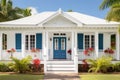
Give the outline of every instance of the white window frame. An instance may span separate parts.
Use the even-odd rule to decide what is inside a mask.
[[[86,49],[85,44],[86,46],[85,41],[85,37],[86,35],[89,36],[89,49],[90,47],[95,48],[95,35],[93,34],[84,34],[84,49]],[[91,42],[92,36],[94,36],[94,47],[92,47],[92,40]]]
[[[8,39],[7,39],[7,35],[8,34],[4,33],[2,35],[2,50],[7,50],[8,45],[7,44]],[[6,45],[4,48],[5,43]],[[5,41],[6,40],[6,43]],[[5,38],[6,38],[6,39],[5,39]]]
[[[30,40],[30,36],[33,35],[35,36],[35,42],[34,46],[35,46],[34,48],[36,48],[36,38],[36,34],[29,34],[25,34],[25,49],[27,52],[26,45],[26,36],[28,35],[28,50],[32,50],[30,49],[31,47],[30,43],[31,45]]]

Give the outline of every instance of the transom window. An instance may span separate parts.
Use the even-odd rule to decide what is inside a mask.
[[[25,48],[26,50],[30,50],[34,48],[35,48],[35,43],[36,45],[35,40],[36,42],[35,37],[35,35],[26,35],[25,38]]]
[[[6,50],[7,48],[7,34],[4,34],[3,32],[2,37],[2,50]]]
[[[85,49],[87,49],[91,47],[94,48],[95,44],[95,39],[94,35],[85,35],[84,37],[85,41],[84,39],[85,43],[84,41],[85,45],[85,47],[84,45]]]

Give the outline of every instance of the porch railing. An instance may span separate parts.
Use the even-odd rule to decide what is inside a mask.
[[[88,56],[85,55],[83,51],[84,50],[77,50],[78,56],[78,60],[89,59],[96,59],[97,58],[95,53],[94,52],[92,53]],[[113,60],[116,60],[117,55],[115,50],[114,53],[115,54],[109,55],[105,54],[103,51],[99,51],[98,54],[98,58],[104,56],[109,56],[113,57]]]

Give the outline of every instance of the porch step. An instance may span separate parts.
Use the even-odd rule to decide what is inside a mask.
[[[47,64],[47,72],[57,72],[55,73],[60,72],[64,72],[67,73],[65,72],[71,73],[75,72],[75,68],[74,63],[73,61],[48,61]]]

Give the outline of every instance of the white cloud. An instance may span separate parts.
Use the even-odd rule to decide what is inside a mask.
[[[31,10],[31,14],[34,15],[38,14],[38,13],[37,9],[33,7],[29,7]]]

